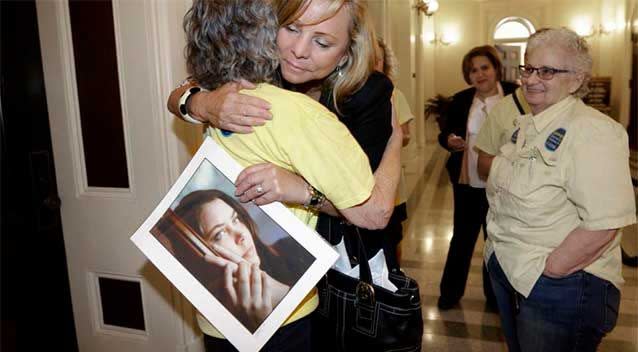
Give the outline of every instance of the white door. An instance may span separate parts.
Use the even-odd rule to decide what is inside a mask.
[[[497,45],[495,46],[501,57],[502,65],[503,69],[502,76],[504,81],[513,82],[517,82],[519,74],[518,71],[518,67],[521,63],[521,47],[517,45]]]
[[[92,19],[91,11],[79,13],[75,19],[94,28],[82,29],[72,20],[73,9],[67,0],[42,0],[37,3],[38,19],[57,179],[62,205],[61,209],[75,323],[80,351],[177,351],[196,350],[199,341],[192,329],[192,310],[179,294],[130,242],[129,238],[161,198],[179,169],[180,149],[184,144],[178,142],[172,130],[179,129],[165,111],[165,98],[170,89],[171,68],[166,67],[182,49],[166,46],[176,37],[181,37],[180,21],[185,9],[185,1],[122,0],[83,2],[100,6],[107,4],[112,10],[104,12],[113,19],[114,55],[117,67],[111,78],[94,84],[89,91],[106,95],[107,82],[119,89],[119,101],[111,102],[120,110],[123,135],[117,140],[93,143],[107,128],[87,139],[87,130],[96,116],[82,116],[83,106],[78,96],[86,92],[80,82],[91,83],[103,71],[99,68],[88,73],[77,68],[78,53],[74,51],[73,40],[82,38],[101,46],[104,42],[95,34],[104,27]],[[123,160],[123,186],[102,186],[102,177],[113,170],[109,163],[110,158]],[[110,103],[98,101],[90,106]],[[122,151],[114,147],[123,144]],[[92,58],[99,60],[101,53]]]

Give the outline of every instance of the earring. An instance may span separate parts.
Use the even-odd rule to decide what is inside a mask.
[[[336,69],[337,76],[340,78],[343,77],[342,66],[337,66]]]

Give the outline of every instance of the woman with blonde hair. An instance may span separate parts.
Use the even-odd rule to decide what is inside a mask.
[[[280,57],[280,72],[284,87],[310,96],[317,100],[323,100],[324,105],[334,111],[339,111],[341,105],[366,84],[370,76],[374,72],[376,39],[367,11],[366,1],[361,0],[273,0],[272,5],[278,17],[280,29],[277,35],[277,41]],[[250,82],[239,80],[212,91],[199,91],[189,94],[189,89],[198,85],[193,79],[188,79],[171,93],[168,100],[168,109],[177,116],[194,123],[206,122],[215,127],[241,133],[252,132],[251,126],[261,125],[271,118],[268,105],[265,101],[239,93],[239,90],[254,87]],[[345,24],[341,35],[336,35],[334,26],[335,18],[339,18],[340,25]],[[330,30],[325,34],[316,30],[325,27]],[[187,100],[179,98],[189,97],[188,104],[181,104]]]
[[[346,126],[369,158],[371,168],[379,175],[389,174],[398,175],[400,171],[400,156],[387,153],[389,140],[392,133],[392,82],[383,74],[375,71],[377,43],[368,15],[365,0],[307,0],[292,2],[277,0],[272,3],[280,22],[280,29],[277,35],[277,45],[280,57],[279,66],[283,87],[306,94],[331,110]],[[237,92],[241,89],[253,87],[250,82],[242,81],[227,84],[211,92],[198,92],[188,98],[187,88],[196,83],[192,81],[172,92],[168,104],[170,110],[188,121],[199,120],[206,121],[215,127],[240,133],[253,131],[249,124],[261,125],[265,122],[264,117],[270,115],[266,101]],[[260,205],[274,201],[293,202],[301,197],[291,193],[294,188],[285,186],[295,180],[292,175],[272,164],[262,164],[246,168],[237,178],[237,190],[241,201],[253,201]],[[335,233],[344,233],[344,223],[332,213],[319,216],[317,232],[325,235],[329,227]],[[370,257],[380,250],[381,246],[367,247]],[[375,232],[364,234],[364,237],[381,236]],[[391,266],[398,269],[395,259]],[[185,103],[180,106],[175,103],[179,100]],[[381,163],[384,158],[392,162]],[[181,99],[177,97],[186,91]],[[376,219],[369,219],[373,225]]]
[[[212,92],[199,94],[190,84],[178,107],[182,116],[189,119],[187,105],[197,102],[191,98],[225,95],[243,85],[232,82],[255,80],[254,89],[231,94],[246,101],[272,106],[273,119],[248,134],[231,133],[227,130],[209,128],[207,133],[242,165],[247,167],[236,180],[237,192],[241,201],[254,200],[257,205],[277,200],[284,201],[291,211],[309,226],[316,227],[318,211],[340,214],[352,224],[371,229],[384,228],[391,214],[399,173],[400,129],[393,127],[391,119],[391,83],[382,75],[371,74],[363,81],[350,80],[345,75],[366,77],[365,71],[372,72],[373,60],[371,41],[374,37],[366,23],[365,4],[358,0],[331,1],[327,0],[304,1],[295,12],[282,1],[273,4],[278,13],[292,16],[287,25],[274,30],[275,23],[268,13],[272,10],[260,0],[197,0],[185,18],[184,26],[188,36],[187,63],[195,81]],[[317,306],[317,294],[313,289],[263,349],[278,351],[309,350],[309,315]],[[383,117],[360,122],[382,124],[372,130],[376,135],[365,140],[378,153],[374,175],[370,172],[371,154],[367,158],[348,130],[324,106],[339,110],[340,118],[357,122],[365,115],[352,112],[361,110],[359,99],[370,99],[369,114]],[[207,350],[233,350],[230,346],[210,324],[198,315],[198,322],[204,332]],[[297,94],[277,87],[280,77],[307,95]],[[226,116],[255,116],[247,109]],[[357,88],[356,93],[345,97],[340,94]],[[378,133],[385,133],[385,140],[379,142]],[[230,111],[238,106],[229,103]],[[246,108],[246,104],[239,104],[240,109]],[[352,56],[368,53],[365,57]]]

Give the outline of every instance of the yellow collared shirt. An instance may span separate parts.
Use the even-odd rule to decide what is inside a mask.
[[[406,202],[408,198],[408,193],[406,188],[405,169],[408,163],[408,158],[416,156],[416,143],[410,143],[403,148],[401,154],[401,169],[400,180],[397,191],[397,196],[395,201],[395,205],[399,205]],[[408,102],[404,94],[399,89],[395,87],[393,94],[393,105],[396,111],[398,123],[402,125],[414,119],[414,116],[411,110]]]
[[[500,147],[509,142],[510,135],[506,133],[518,125],[521,115],[513,98],[513,94],[517,95],[518,99],[521,104],[524,111],[528,113],[531,111],[523,95],[521,88],[517,88],[514,93],[506,96],[502,99],[491,109],[476,138],[476,148],[477,148],[491,155],[497,155]]]
[[[206,132],[242,166],[247,166],[259,163],[268,162],[303,176],[306,181],[325,195],[337,209],[348,208],[360,204],[370,197],[375,182],[367,157],[347,128],[336,117],[323,106],[306,95],[285,90],[269,84],[259,84],[257,88],[252,90],[243,90],[242,93],[262,98],[270,103],[273,119],[262,126],[255,127],[253,133],[224,135],[220,130],[209,128]],[[318,296],[314,288],[298,306],[284,324],[288,324],[310,314],[318,305]],[[287,206],[292,213],[308,226],[314,229],[317,221],[317,214],[308,210],[301,206]],[[221,338],[223,336],[198,312],[197,317],[198,324],[203,332],[208,335]]]
[[[544,269],[547,257],[565,238],[570,232],[579,227],[589,230],[597,230],[621,228],[636,222],[635,204],[628,163],[628,137],[623,127],[605,115],[587,106],[579,99],[569,96],[537,115],[522,115],[519,124],[504,132],[508,140],[500,149],[492,164],[486,190],[490,206],[487,218],[488,239],[484,253],[486,261],[494,252],[513,287],[527,297]],[[601,257],[583,270],[611,282],[618,287],[622,284],[620,249],[621,236],[619,234]]]

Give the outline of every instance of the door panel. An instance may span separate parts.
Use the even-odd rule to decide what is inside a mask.
[[[164,58],[159,55],[158,43],[164,42],[157,24],[173,2],[141,1],[112,1],[112,11],[117,66],[116,75],[111,77],[120,93],[120,100],[106,99],[90,103],[93,110],[100,110],[99,104],[118,104],[107,109],[121,109],[128,188],[93,187],[88,181],[85,158],[91,158],[90,163],[106,163],[109,153],[84,154],[83,125],[100,116],[81,116],[86,110],[80,108],[78,82],[90,80],[90,72],[76,70],[77,53],[73,49],[73,40],[79,33],[72,33],[69,5],[66,1],[41,1],[37,4],[47,97],[50,113],[51,130],[60,198],[75,323],[80,351],[172,351],[196,349],[197,337],[191,328],[192,313],[179,294],[130,242],[129,238],[168,189],[175,161],[168,158],[175,154],[169,150],[168,134],[170,121],[164,112],[164,98],[161,88]],[[102,142],[103,151],[112,148],[108,140]],[[110,85],[97,83],[97,89],[107,89]],[[81,16],[92,16],[90,10]],[[173,16],[183,16],[178,12],[172,12]]]
[[[495,46],[501,57],[502,65],[502,76],[504,81],[516,83],[518,79],[519,75],[518,71],[518,67],[521,63],[521,47],[517,45],[497,45]]]

